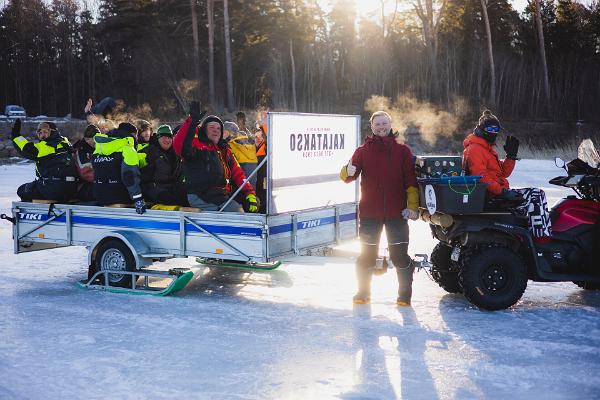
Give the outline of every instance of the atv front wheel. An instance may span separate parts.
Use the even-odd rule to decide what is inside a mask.
[[[520,299],[527,285],[527,278],[526,267],[520,256],[508,248],[496,246],[492,247],[485,247],[463,252],[460,261],[463,293],[470,302],[479,307],[488,310],[501,310],[512,306]]]
[[[586,290],[591,290],[595,291],[600,290],[600,282],[594,281],[573,281],[573,283],[577,285],[579,287]]]
[[[431,275],[433,279],[441,288],[450,293],[459,293],[463,291],[459,282],[459,278],[458,271],[453,271],[450,269],[451,265],[451,261],[450,257],[452,252],[452,248],[441,242],[436,245],[431,254],[431,262],[432,264]]]

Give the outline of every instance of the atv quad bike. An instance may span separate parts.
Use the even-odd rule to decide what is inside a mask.
[[[571,281],[585,290],[600,290],[600,213],[600,161],[591,141],[584,141],[580,147],[579,158],[566,164],[559,158],[555,159],[556,166],[566,169],[567,175],[551,179],[550,184],[573,189],[575,193],[560,200],[550,211],[553,233],[549,241],[536,244],[528,228],[528,220],[514,212],[515,205],[501,201],[488,201],[483,212],[454,214],[429,213],[423,208],[421,217],[429,222],[434,237],[439,241],[431,255],[431,276],[445,290],[451,293],[462,293],[473,304],[483,309],[498,310],[510,307],[520,299],[526,288],[528,280],[543,282]]]

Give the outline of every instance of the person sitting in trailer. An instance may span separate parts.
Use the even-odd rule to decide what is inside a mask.
[[[157,146],[148,146],[147,155],[147,166],[141,170],[142,182],[142,190],[145,199],[151,202],[158,203],[165,205],[173,205],[186,206],[188,205],[186,188],[183,183],[181,160],[176,154],[172,146],[173,142],[173,134],[170,126],[165,124],[160,126],[156,132]]]
[[[243,170],[246,176],[249,176],[257,166],[257,159],[255,143],[244,131],[240,131],[240,128],[234,122],[226,121],[224,124],[224,132],[223,137],[227,142],[233,154]],[[256,186],[256,173],[249,180],[250,184],[254,187]]]
[[[22,201],[30,202],[34,199],[54,200],[58,202],[64,202],[72,199],[77,189],[75,167],[71,154],[73,150],[67,138],[62,136],[53,122],[43,122],[38,125],[37,132],[39,142],[35,143],[31,142],[21,135],[22,120],[17,118],[12,129],[12,142],[19,155],[36,162],[36,180],[19,186],[17,193]]]
[[[257,128],[255,132],[255,142],[257,161],[259,165],[267,155],[267,133],[268,131],[267,116],[266,112],[259,114],[259,122],[257,122]],[[267,181],[267,166],[266,163],[256,172],[256,191],[261,204],[260,213],[266,213]]]
[[[138,134],[136,137],[136,151],[138,152],[139,160],[139,167],[143,170],[147,165],[147,161],[148,153],[151,148],[150,144],[155,145],[156,143],[156,138],[153,131],[151,124],[147,121],[142,119],[138,121],[137,126]]]
[[[138,154],[135,149],[135,137],[137,133],[136,127],[129,123],[125,122],[119,124],[118,128],[111,131],[108,135],[99,133],[94,136],[96,145],[92,161],[94,173],[93,195],[99,205],[124,204],[135,203],[136,212],[141,215],[147,210],[140,186],[141,179]]]
[[[94,175],[92,163],[92,159],[95,148],[94,135],[101,133],[98,127],[90,123],[86,128],[83,135],[83,138],[79,139],[73,146],[75,152],[73,156],[79,180],[78,185],[76,198],[81,202],[90,202],[94,200],[93,193],[93,187]]]
[[[220,118],[212,115],[202,119],[205,113],[200,113],[200,104],[196,102],[191,102],[189,116],[175,137],[174,144],[175,151],[183,160],[183,168],[188,201],[191,207],[195,207],[207,211],[216,211],[225,206],[223,211],[236,212],[248,212],[255,213],[259,211],[259,205],[252,185],[248,183],[241,187],[246,177],[243,170],[235,159],[229,147],[223,138],[223,123]],[[233,184],[241,188],[245,201],[244,207],[231,198]]]

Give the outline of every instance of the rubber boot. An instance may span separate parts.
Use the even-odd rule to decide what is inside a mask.
[[[376,245],[363,245],[361,254],[358,259],[356,265],[356,274],[358,286],[358,291],[353,298],[353,304],[369,304],[371,295],[371,284],[373,272],[373,267],[374,269],[378,249]]]
[[[411,305],[413,275],[414,271],[414,266],[412,260],[406,252],[407,245],[401,245],[397,246],[390,246],[390,254],[396,270],[398,279],[398,288],[397,305],[403,307],[407,307]]]

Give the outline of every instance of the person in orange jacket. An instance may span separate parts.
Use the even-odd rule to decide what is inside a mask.
[[[267,155],[267,135],[268,131],[267,114],[262,112],[259,116],[259,120],[257,124],[257,129],[255,133],[255,144],[256,148],[257,164],[260,164]],[[266,163],[256,172],[256,192],[261,204],[261,213],[266,213],[267,199],[266,188],[267,190],[267,168]]]
[[[510,176],[515,167],[519,146],[519,140],[511,135],[507,136],[503,149],[507,152],[505,159],[501,161],[495,148],[497,136],[502,130],[499,120],[490,110],[484,110],[473,132],[467,136],[463,143],[464,148],[463,157],[463,168],[468,175],[481,176],[480,182],[487,184],[487,190],[490,198],[501,198],[516,205],[515,209],[523,215],[527,215],[529,219],[529,227],[534,237],[551,237],[551,223],[544,191],[538,188],[511,189],[507,178]]]

